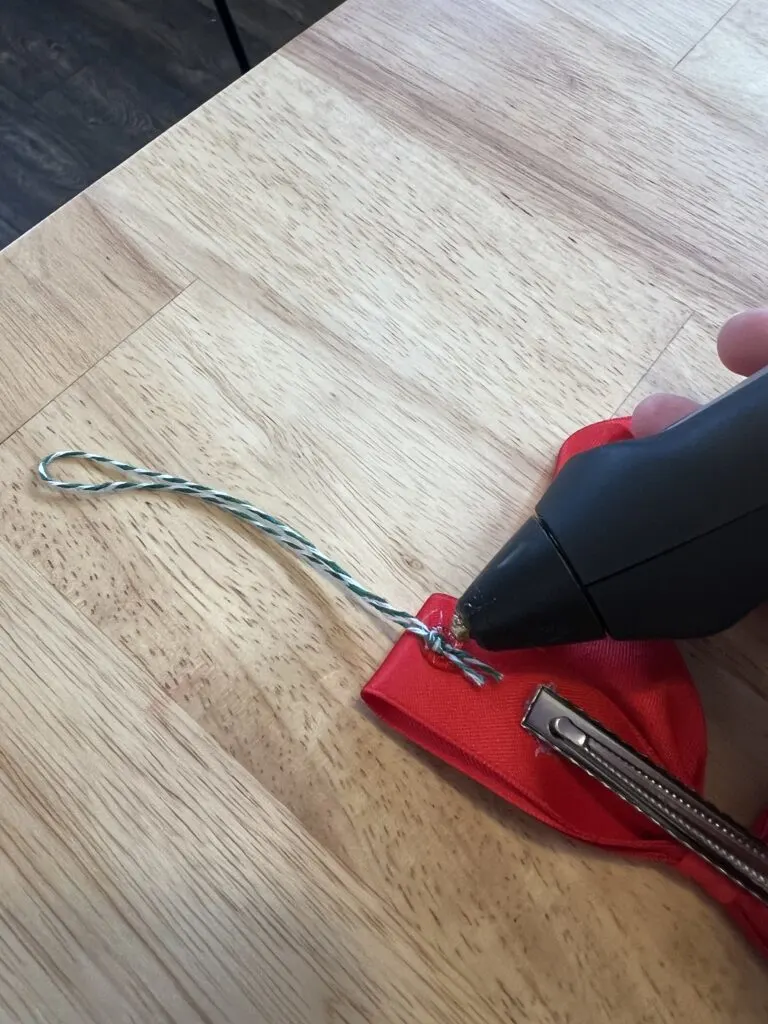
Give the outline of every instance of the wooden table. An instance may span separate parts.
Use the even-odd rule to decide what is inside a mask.
[[[78,501],[45,494],[32,478],[37,458],[56,447],[89,447],[223,485],[285,516],[397,603],[415,610],[429,591],[458,592],[528,510],[564,434],[662,387],[707,397],[727,384],[711,339],[729,313],[767,298],[768,247],[765,210],[768,19],[759,0],[648,0],[377,0],[354,0],[162,137],[8,250],[0,260],[2,347],[0,573],[2,612],[0,811],[0,1001],[3,1022],[96,1022],[529,1022],[559,1024],[765,1021],[768,973],[718,909],[677,877],[573,846],[394,738],[363,710],[357,692],[391,645],[392,635],[288,557],[197,507],[157,496]],[[711,726],[710,795],[747,821],[768,795],[768,643],[755,625],[689,650]]]

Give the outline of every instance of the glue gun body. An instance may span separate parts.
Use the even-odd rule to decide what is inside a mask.
[[[695,413],[654,436],[611,444],[574,456],[558,474],[530,517],[458,600],[457,620],[472,639],[489,651],[582,642],[609,636],[617,640],[701,637],[724,630],[768,598],[768,373],[762,371]]]

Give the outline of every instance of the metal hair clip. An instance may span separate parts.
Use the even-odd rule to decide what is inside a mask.
[[[543,685],[536,693],[522,721],[522,726],[543,742],[600,781],[612,792],[621,797],[674,838],[700,856],[715,868],[768,905],[768,846],[671,776],[608,732],[578,709],[557,695],[552,688]]]

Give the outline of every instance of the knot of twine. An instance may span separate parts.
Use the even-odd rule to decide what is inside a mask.
[[[131,491],[162,491],[179,493],[208,503],[247,523],[344,587],[346,591],[384,617],[420,638],[425,648],[453,664],[476,686],[481,686],[489,679],[498,681],[502,674],[451,642],[441,629],[429,626],[408,612],[399,609],[361,584],[335,561],[322,553],[312,542],[280,519],[224,491],[211,488],[174,475],[137,466],[101,455],[77,450],[63,450],[51,454],[41,460],[38,467],[39,477],[46,485],[63,492],[92,495]],[[51,476],[49,471],[53,463],[72,460],[108,467],[124,475],[125,479],[90,483],[61,480]]]

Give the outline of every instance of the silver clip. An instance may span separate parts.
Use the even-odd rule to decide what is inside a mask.
[[[555,693],[551,687],[541,686],[531,702],[522,721],[522,726],[544,743],[590,774],[677,840],[768,906],[768,846],[649,760],[639,754]]]

